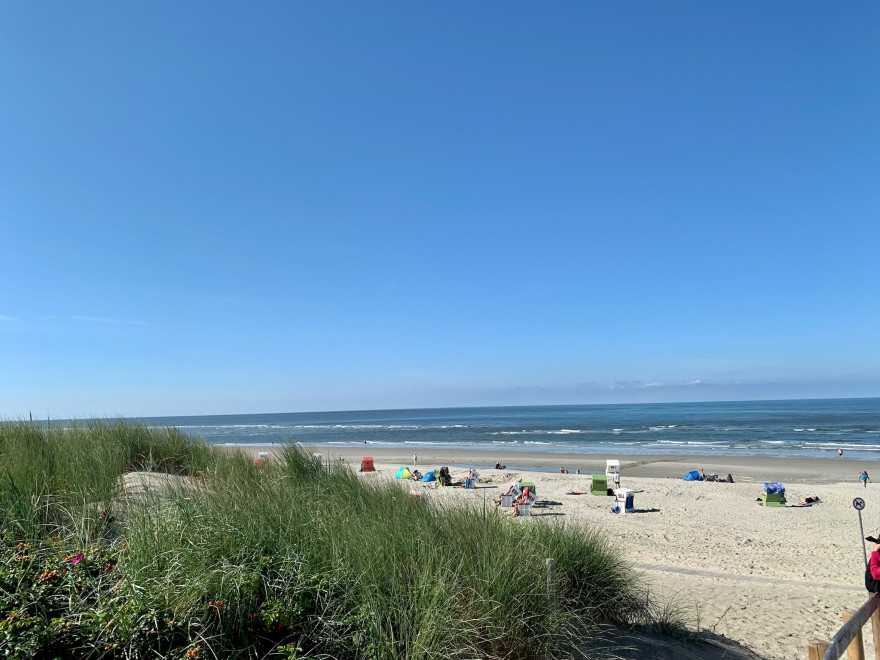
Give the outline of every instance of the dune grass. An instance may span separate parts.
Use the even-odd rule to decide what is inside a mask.
[[[367,483],[346,466],[324,463],[292,444],[284,447],[281,459],[258,466],[244,453],[217,450],[170,429],[154,429],[123,422],[85,424],[66,429],[15,422],[0,425],[0,653],[12,657],[83,658],[314,658],[367,659],[491,658],[522,659],[580,657],[577,643],[599,625],[644,622],[649,609],[625,565],[603,536],[588,528],[510,519],[475,507],[439,508],[429,499],[413,498],[394,482]],[[180,487],[125,504],[120,495],[120,475],[137,468],[189,476],[199,487]],[[545,559],[555,561],[556,582],[548,593]]]

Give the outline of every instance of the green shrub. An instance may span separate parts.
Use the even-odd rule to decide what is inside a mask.
[[[175,429],[153,429],[121,422],[102,422],[50,429],[23,423],[0,424],[0,550],[0,652],[12,657],[105,658],[163,657],[400,659],[459,658],[537,658],[575,656],[575,641],[598,624],[640,621],[647,615],[623,564],[601,535],[584,527],[519,521],[474,507],[440,510],[429,500],[411,498],[397,483],[367,484],[346,466],[325,463],[292,444],[284,446],[279,460],[257,465],[242,452],[218,450],[187,439]],[[181,485],[125,502],[120,492],[120,475],[131,469],[152,469],[197,478],[197,487]],[[546,558],[555,559],[557,581],[553,595],[547,592]]]

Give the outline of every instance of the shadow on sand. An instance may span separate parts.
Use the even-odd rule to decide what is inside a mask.
[[[763,658],[739,643],[720,635],[708,632],[693,633],[685,631],[679,636],[662,635],[644,627],[637,627],[632,629],[614,628],[606,629],[598,639],[581,646],[581,650],[594,657],[605,657],[620,660],[763,660]]]

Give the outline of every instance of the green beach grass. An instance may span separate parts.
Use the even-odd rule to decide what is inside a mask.
[[[19,658],[310,658],[368,659],[491,658],[522,659],[586,657],[577,647],[607,624],[651,623],[646,595],[604,536],[589,528],[513,519],[479,507],[439,508],[429,499],[413,498],[395,482],[367,483],[343,464],[326,464],[292,444],[284,446],[279,460],[258,465],[242,452],[220,450],[185,437],[175,429],[154,429],[126,422],[99,422],[47,429],[29,422],[0,423],[0,655]],[[126,498],[120,483],[125,472],[158,471],[177,477],[161,489]],[[554,559],[556,579],[550,594],[545,567],[546,558]]]

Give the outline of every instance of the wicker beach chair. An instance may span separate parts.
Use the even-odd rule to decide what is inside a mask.
[[[606,474],[591,474],[591,494],[599,496],[608,496],[608,482]]]
[[[760,499],[763,506],[774,507],[786,507],[785,488],[779,483],[765,483],[763,484],[764,492]]]
[[[514,514],[519,517],[527,516],[531,516],[532,507],[538,499],[534,488],[534,484],[530,482],[520,482],[519,485],[522,490],[522,495],[518,499],[523,500],[518,503],[514,502]]]
[[[517,482],[510,486],[507,492],[501,495],[500,498],[499,506],[508,508],[513,506],[514,500],[521,496],[522,490]]]

